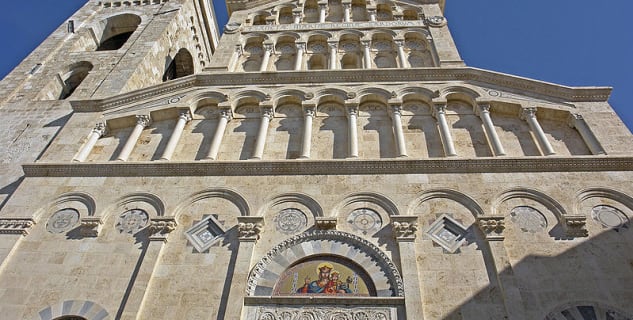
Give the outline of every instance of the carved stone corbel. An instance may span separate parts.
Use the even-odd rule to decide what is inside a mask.
[[[149,237],[150,241],[160,241],[167,242],[167,237],[170,233],[176,229],[177,223],[174,217],[159,217],[151,219],[151,220],[147,230],[148,230]]]
[[[82,237],[97,237],[101,229],[103,223],[100,217],[95,217],[92,216],[88,217],[81,218],[80,224],[81,223],[79,232]]]
[[[419,228],[418,221],[418,216],[391,216],[392,233],[394,237],[397,241],[415,241],[417,235],[416,234]]]
[[[505,237],[504,237],[503,233],[505,229],[505,217],[496,216],[494,217],[481,217],[477,218],[478,225],[481,230],[484,234],[487,240],[492,241],[503,241]]]
[[[588,237],[588,232],[586,228],[586,216],[563,216],[564,226],[563,226],[566,236],[574,238],[575,237]]]
[[[4,218],[0,220],[0,234],[14,234],[27,235],[29,230],[35,223],[34,219],[28,218]]]
[[[256,242],[260,238],[260,234],[263,228],[264,224],[264,218],[262,217],[240,216],[242,217],[238,217],[238,237],[240,242]]]

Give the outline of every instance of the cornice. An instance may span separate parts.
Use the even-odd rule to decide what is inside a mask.
[[[205,87],[218,87],[235,86],[304,84],[309,85],[317,83],[373,83],[446,82],[461,81],[478,85],[492,85],[528,95],[545,96],[555,100],[571,102],[604,102],[608,100],[612,89],[608,87],[569,87],[515,76],[471,67],[460,67],[458,68],[425,68],[397,69],[296,71],[252,73],[206,72],[171,81],[166,83],[99,100],[71,101],[71,105],[76,112],[100,112],[116,108],[123,105],[136,103],[159,96],[178,93],[186,89]]]
[[[426,159],[420,160],[398,159],[371,160],[303,160],[261,161],[213,161],[171,162],[111,162],[89,163],[44,163],[24,164],[23,169],[26,177],[126,177],[149,176],[159,177],[168,176],[264,176],[287,175],[356,175],[379,174],[435,174],[458,173],[508,173],[531,172],[593,172],[616,171],[633,171],[633,157],[589,156],[582,157],[551,157],[452,159]]]

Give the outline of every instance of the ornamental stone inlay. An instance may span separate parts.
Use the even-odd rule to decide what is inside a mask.
[[[256,312],[255,319],[260,320],[339,320],[386,320],[395,319],[394,310],[387,308],[375,308],[367,307],[363,308],[355,307],[351,308],[335,307],[260,307]]]
[[[524,232],[534,233],[545,230],[547,226],[547,222],[546,219],[541,212],[536,209],[529,206],[520,206],[515,208],[510,212],[511,220],[514,223]]]
[[[226,231],[223,225],[212,215],[206,216],[200,221],[194,224],[190,229],[185,232],[185,236],[198,252],[204,252],[220,239],[224,235]]]
[[[299,232],[307,226],[307,217],[301,210],[293,208],[289,208],[281,211],[279,213],[273,220],[275,224],[276,230],[285,234],[293,234]]]
[[[46,226],[47,231],[51,233],[62,233],[70,231],[79,221],[79,212],[75,209],[70,208],[66,208],[58,211],[53,214],[49,219]]]
[[[382,220],[379,214],[373,210],[365,208],[360,209],[356,209],[348,216],[347,221],[354,229],[363,233],[363,234],[374,233],[380,230],[382,226]]]
[[[447,214],[443,214],[431,224],[426,233],[434,242],[442,247],[450,253],[455,253],[466,240],[467,228],[462,225]]]
[[[147,225],[149,218],[148,214],[144,211],[140,209],[132,209],[127,211],[120,215],[116,225],[116,229],[121,233],[125,233],[134,234],[142,229]]]
[[[618,209],[610,206],[604,205],[598,205],[592,209],[591,216],[594,220],[600,223],[603,227],[608,228],[618,229],[626,226],[629,221],[627,217]]]

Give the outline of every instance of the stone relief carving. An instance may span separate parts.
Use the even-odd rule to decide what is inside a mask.
[[[307,226],[307,217],[301,210],[293,208],[289,208],[281,211],[278,214],[273,220],[276,226],[276,230],[282,233],[287,234],[293,234],[299,232]]]
[[[528,206],[520,206],[515,208],[510,212],[511,220],[514,223],[524,232],[534,233],[545,230],[547,227],[547,222],[543,214],[536,209]]]
[[[400,241],[407,240],[415,240],[416,236],[416,233],[418,229],[417,217],[412,217],[401,216],[397,217],[393,217],[394,221],[392,223],[392,231],[396,240]]]
[[[79,221],[79,212],[75,209],[69,208],[65,208],[54,213],[49,219],[46,226],[47,231],[51,233],[62,233],[70,231]]]
[[[373,210],[365,208],[360,208],[362,209],[357,209],[351,212],[347,219],[347,221],[352,227],[354,229],[361,232],[365,235],[369,233],[374,233],[380,230],[382,226],[382,220],[380,215]]]
[[[443,214],[431,224],[426,233],[432,240],[450,253],[455,253],[466,240],[467,228],[457,221],[452,218],[447,214]]]
[[[606,205],[598,205],[592,209],[591,213],[591,217],[596,221],[600,223],[603,227],[607,228],[611,228],[617,230],[628,227],[629,220],[625,214],[617,208]]]
[[[505,231],[505,226],[504,217],[479,217],[477,221],[480,229],[481,229],[485,236],[489,240],[504,240],[503,233],[504,229]]]
[[[564,228],[566,236],[571,237],[588,237],[588,232],[585,227],[586,227],[586,216],[564,216]]]
[[[159,240],[166,241],[167,235],[176,229],[177,223],[174,217],[165,218],[161,217],[159,218],[155,218],[151,220],[148,227],[148,231],[150,236],[150,240]]]
[[[81,219],[80,235],[83,237],[97,237],[101,227],[102,223],[101,219],[98,217],[85,217]]]
[[[36,223],[32,219],[28,218],[6,218],[4,219],[0,219],[0,234],[19,234],[24,235],[28,234],[28,230]]]
[[[140,209],[132,209],[127,211],[120,215],[118,219],[115,227],[120,233],[124,233],[135,234],[146,226],[148,222],[149,218],[148,214],[144,211]]]
[[[372,308],[368,307],[362,308],[357,307],[353,308],[329,307],[283,307],[279,308],[267,307],[259,307],[256,312],[255,319],[260,320],[390,320],[395,318],[391,309],[387,308]]]
[[[191,245],[199,252],[203,252],[209,248],[215,243],[224,235],[226,231],[222,223],[220,223],[212,214],[204,217],[201,221],[197,222],[189,229],[185,232],[185,236]]]

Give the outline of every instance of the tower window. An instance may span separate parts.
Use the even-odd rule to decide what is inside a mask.
[[[121,48],[135,31],[141,23],[141,19],[139,16],[132,14],[122,14],[103,20],[95,30],[95,34],[101,34],[98,36],[99,42],[97,51],[117,50]]]
[[[180,49],[176,55],[171,61],[167,67],[165,72],[163,76],[163,81],[166,81],[175,79],[190,75],[194,73],[194,66],[193,59],[191,55],[187,49]]]

